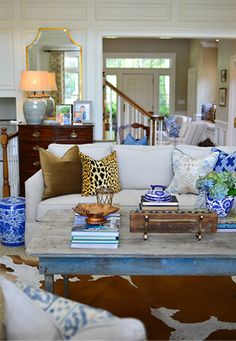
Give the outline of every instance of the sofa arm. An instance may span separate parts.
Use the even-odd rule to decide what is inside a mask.
[[[26,180],[25,185],[25,189],[26,209],[26,222],[34,222],[36,221],[37,209],[39,203],[41,202],[44,189],[44,184],[43,175],[41,170],[40,170],[28,179]]]

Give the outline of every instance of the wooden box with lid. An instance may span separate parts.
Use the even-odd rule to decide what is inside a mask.
[[[24,186],[24,182],[36,172],[40,169],[39,154],[38,149],[42,147],[46,149],[50,143],[76,144],[93,143],[93,125],[74,125],[76,126],[68,125],[33,125],[21,124],[18,126],[19,140],[19,161],[20,183],[20,195],[23,196],[25,191]]]

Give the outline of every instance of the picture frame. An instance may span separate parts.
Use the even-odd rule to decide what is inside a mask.
[[[220,72],[220,76],[221,82],[226,82],[227,78],[227,70],[226,69],[222,69]]]
[[[68,104],[63,104],[59,105],[56,105],[56,123],[60,125],[71,125],[72,117],[72,105]]]
[[[226,106],[227,89],[228,88],[219,88],[219,105],[222,106]]]
[[[72,124],[74,125],[87,124],[91,123],[92,115],[92,101],[75,100],[73,104],[73,117]]]

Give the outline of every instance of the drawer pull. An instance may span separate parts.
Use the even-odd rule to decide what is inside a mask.
[[[40,136],[40,132],[36,131],[31,135],[34,137],[39,137]]]
[[[34,145],[36,146],[32,146],[34,147],[32,148],[34,151],[38,151],[39,150],[39,146],[38,145]]]
[[[77,138],[78,134],[76,132],[72,132],[70,135],[71,138]]]
[[[33,164],[33,166],[37,166],[36,167],[40,166],[40,162],[38,161],[34,161]]]

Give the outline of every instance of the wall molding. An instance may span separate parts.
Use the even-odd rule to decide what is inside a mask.
[[[159,21],[168,21],[172,20],[172,7],[171,3],[155,3],[151,2],[137,3],[128,2],[124,3],[97,3],[95,6],[95,20],[124,21],[128,20],[131,21],[148,21],[152,20]]]
[[[14,72],[13,53],[14,49],[13,48],[14,45],[13,40],[13,31],[9,31],[5,30],[7,31],[0,31],[0,48],[1,52],[0,59],[0,71],[1,75],[0,80],[0,89],[3,90],[11,90],[15,89],[14,78]]]
[[[182,21],[192,21],[199,22],[204,21],[217,23],[215,22],[235,22],[236,18],[236,4],[219,4],[215,3],[209,4],[180,4],[180,14],[179,19]]]
[[[3,20],[12,20],[13,18],[13,3],[10,1],[9,1],[5,3],[0,3],[0,19]]]
[[[71,20],[76,20],[78,21],[87,19],[87,5],[85,2],[83,3],[74,2],[70,1],[62,3],[56,3],[51,1],[43,2],[41,1],[37,3],[32,3],[32,1],[25,1],[21,3],[21,20],[46,20],[44,21],[52,20],[62,20],[66,21]]]

